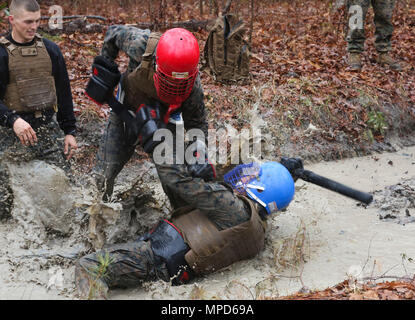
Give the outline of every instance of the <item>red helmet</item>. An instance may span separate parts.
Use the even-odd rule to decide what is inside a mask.
[[[200,52],[197,40],[191,32],[181,28],[175,28],[167,31],[161,36],[156,49],[156,71],[154,75],[154,82],[159,98],[164,102],[173,105],[179,105],[188,98],[191,92],[198,73],[198,65]]]

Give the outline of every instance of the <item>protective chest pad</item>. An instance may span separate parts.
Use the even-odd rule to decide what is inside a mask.
[[[166,263],[169,274],[172,279],[173,284],[182,284],[191,280],[192,276],[184,257],[186,253],[190,250],[189,246],[185,243],[183,237],[175,227],[171,223],[165,220],[159,222],[155,229],[151,233],[149,238],[151,242],[151,245],[154,255]]]

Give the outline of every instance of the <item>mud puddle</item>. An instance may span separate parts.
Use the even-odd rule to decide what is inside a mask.
[[[408,147],[393,153],[387,153],[358,158],[307,165],[306,168],[317,173],[351,186],[374,194],[374,201],[369,207],[365,207],[350,199],[302,181],[297,181],[295,198],[286,211],[272,217],[269,223],[266,250],[253,260],[240,262],[219,272],[199,279],[189,285],[174,287],[165,282],[145,283],[139,288],[125,290],[118,289],[110,291],[110,299],[253,299],[286,295],[302,290],[323,289],[338,283],[349,277],[360,279],[370,278],[383,279],[415,274],[415,221],[414,195],[415,175],[415,147]],[[89,230],[83,219],[82,206],[77,212],[78,218],[72,222],[69,235],[41,235],[43,231],[36,229],[40,233],[36,238],[16,220],[0,224],[0,299],[74,299],[73,274],[75,257],[89,249],[85,238]],[[165,215],[168,207],[150,167],[144,168],[128,168],[119,179],[131,179],[128,183],[143,186],[151,186],[151,196],[156,199],[156,204],[141,211],[124,209],[118,221],[120,228],[106,228],[106,237],[113,242],[121,241],[125,230],[133,228],[130,237]],[[130,177],[138,177],[149,170],[146,180],[138,183]],[[122,195],[124,190],[116,190]]]

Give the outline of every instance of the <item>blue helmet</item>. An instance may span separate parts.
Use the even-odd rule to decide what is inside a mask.
[[[264,207],[268,214],[278,211],[287,207],[293,198],[295,191],[294,181],[289,171],[284,166],[277,162],[266,162],[261,164],[255,163],[243,164],[236,167],[224,176],[224,181],[230,184],[236,191],[249,197]]]

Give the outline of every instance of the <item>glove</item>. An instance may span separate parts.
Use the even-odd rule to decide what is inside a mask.
[[[112,62],[103,56],[97,56],[94,60],[92,67],[92,76],[87,85],[85,92],[87,96],[98,104],[102,104],[108,101],[108,99],[112,96],[114,89],[118,84],[120,80],[121,76],[116,63]]]
[[[136,144],[140,143],[146,153],[151,154],[156,146],[163,141],[153,141],[153,135],[158,129],[165,128],[165,125],[161,118],[160,110],[158,105],[150,106],[142,103],[136,112],[135,116],[138,132]]]
[[[192,177],[201,178],[206,181],[213,181],[216,177],[216,171],[214,165],[209,161],[207,152],[205,144],[198,139],[196,142],[196,149],[193,154],[196,159],[196,164],[187,164],[188,171]],[[200,159],[203,155],[204,152],[204,156],[203,163],[200,163]],[[202,154],[197,151],[203,150]]]
[[[303,164],[303,162],[301,158],[292,158],[282,157],[280,163],[287,168],[294,180],[295,181],[300,177],[298,171],[297,173],[295,172],[299,169],[304,169]]]

